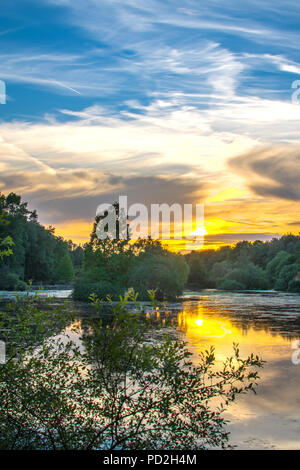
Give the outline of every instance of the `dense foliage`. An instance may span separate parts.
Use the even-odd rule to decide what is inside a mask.
[[[130,288],[140,292],[141,299],[147,298],[147,290],[156,289],[158,299],[175,299],[182,294],[184,287],[197,288],[215,288],[228,290],[263,289],[273,289],[292,292],[300,292],[300,236],[288,235],[266,242],[259,241],[251,242],[243,241],[232,247],[226,246],[216,250],[203,250],[185,255],[172,253],[162,247],[159,241],[150,239],[131,240],[128,227],[126,240],[119,237],[119,221],[118,204],[114,204],[117,214],[115,239],[106,238],[102,240],[97,237],[96,230],[100,217],[96,218],[89,242],[82,247],[55,235],[53,227],[44,228],[38,221],[36,212],[28,210],[27,203],[22,202],[21,197],[11,192],[7,197],[0,195],[0,289],[23,290],[30,281],[34,284],[69,284],[74,282],[74,299],[88,301],[89,295],[93,292],[103,299],[109,295],[116,300]]]
[[[186,260],[190,267],[188,282],[190,287],[201,288],[207,287],[232,290],[257,289],[271,289],[294,292],[300,292],[300,236],[286,235],[282,237],[266,242],[259,241],[251,242],[245,241],[238,243],[233,247],[223,247],[218,250],[204,250],[200,252],[193,252],[185,256]]]
[[[8,235],[7,234],[4,238],[0,237],[0,260],[4,260],[4,257],[9,256],[13,253],[11,248],[13,244],[12,238]],[[2,227],[8,224],[6,211],[2,210],[0,214],[0,228],[2,225]]]
[[[112,240],[108,237],[102,240],[97,237],[96,228],[100,217],[96,218],[89,242],[84,248],[84,264],[82,273],[74,287],[74,299],[87,301],[91,292],[96,294],[104,300],[108,294],[113,299],[117,299],[131,288],[139,292],[140,299],[148,299],[147,291],[155,289],[158,299],[174,299],[182,293],[187,280],[189,269],[182,255],[172,253],[162,247],[161,243],[157,240],[147,239],[131,240],[129,230],[127,228],[127,238],[119,239],[118,203],[115,204],[117,214],[116,227],[116,238]]]
[[[161,327],[157,320],[158,307],[151,292],[153,313],[147,316],[136,300],[136,296],[132,293],[113,307],[113,317],[101,320],[99,299],[91,298],[98,316],[90,316],[80,325],[79,321],[74,323],[80,342],[69,341],[58,335],[48,336],[70,320],[65,311],[52,307],[43,308],[31,299],[15,304],[19,322],[12,321],[12,313],[1,315],[0,336],[9,345],[6,364],[0,365],[0,450],[31,449],[64,450],[75,449],[195,449],[228,447],[228,434],[223,414],[226,407],[237,395],[254,389],[258,379],[257,370],[263,364],[259,358],[252,355],[245,359],[240,358],[238,347],[234,346],[234,356],[227,359],[221,367],[214,368],[215,358],[213,349],[200,355],[196,362],[192,362],[186,345],[172,330]],[[128,308],[128,301],[135,303],[134,314]],[[216,409],[216,399],[220,406]]]
[[[0,243],[2,247],[6,246],[5,254],[10,254],[11,256],[1,256],[0,263],[0,289],[16,289],[20,290],[25,289],[27,284],[31,281],[34,283],[46,283],[51,284],[61,282],[67,282],[71,281],[74,275],[72,262],[70,265],[70,256],[74,258],[74,262],[78,257],[78,252],[82,249],[73,245],[71,241],[64,241],[61,237],[55,236],[53,227],[45,228],[38,221],[36,212],[28,210],[27,203],[22,202],[21,197],[11,192],[7,197],[0,195],[0,210],[2,221],[0,224]]]
[[[182,293],[187,280],[188,272],[188,266],[181,254],[175,254],[164,249],[158,241],[149,240],[139,240],[132,244],[129,240],[110,240],[100,241],[96,239],[85,246],[84,257],[84,267],[82,273],[74,287],[74,298],[78,300],[88,300],[90,294],[94,293],[104,300],[109,294],[114,300],[131,288],[140,292],[140,299],[148,298],[147,291],[156,289],[158,299],[174,299]]]

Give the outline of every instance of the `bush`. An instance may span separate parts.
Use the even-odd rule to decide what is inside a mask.
[[[210,281],[217,284],[218,280],[223,280],[223,279],[228,273],[232,268],[232,264],[226,261],[221,261],[223,262],[217,262],[213,265],[211,270],[209,274]]]
[[[218,289],[225,290],[237,291],[246,289],[244,284],[241,283],[234,280],[226,279],[225,280],[221,280],[218,284]]]
[[[85,301],[89,301],[90,294],[94,294],[100,299],[105,300],[109,296],[114,300],[118,300],[120,295],[123,295],[125,291],[125,287],[114,283],[110,283],[109,281],[103,281],[91,283],[92,282],[77,281],[74,286],[73,295],[74,300]]]
[[[27,283],[21,280],[18,280],[16,287],[16,290],[21,291],[25,291],[29,288],[28,287]]]
[[[294,264],[285,265],[280,271],[274,287],[277,290],[281,291],[285,291],[289,289],[289,285],[294,281],[297,275],[300,270],[300,263],[296,263]]]
[[[224,281],[230,281],[225,285],[231,286],[230,282],[234,282],[236,286],[240,285],[239,289],[255,290],[256,289],[269,289],[269,282],[266,274],[263,269],[254,265],[251,261],[241,268],[237,263],[234,268],[227,272],[225,277],[218,280],[217,284],[217,288],[223,289]]]
[[[3,290],[15,290],[24,291],[28,287],[26,283],[24,281],[20,280],[18,275],[14,273],[10,272],[6,270],[2,270],[1,274],[0,275],[0,289]]]
[[[291,292],[300,293],[300,281],[295,279],[294,279],[290,281],[288,285],[288,292]]]
[[[189,270],[188,266],[182,256],[169,253],[166,255],[158,255],[141,257],[129,272],[129,278],[128,283],[130,287],[139,292],[140,298],[147,299],[149,290],[156,290],[157,299],[162,300],[164,299],[173,300],[178,296],[182,294],[184,286],[187,280]]]
[[[285,265],[291,264],[294,260],[294,256],[290,255],[287,251],[281,251],[276,254],[276,256],[267,264],[266,268],[266,272],[268,276],[272,283],[276,283],[278,277],[280,272]]]

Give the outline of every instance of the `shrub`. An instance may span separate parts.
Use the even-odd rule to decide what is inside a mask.
[[[254,265],[251,261],[242,267],[237,263],[234,268],[227,272],[226,276],[217,282],[217,287],[221,289],[225,281],[236,282],[235,286],[240,285],[239,289],[243,288],[244,289],[254,290],[257,289],[269,289],[269,284],[268,279],[263,269]],[[225,285],[231,285],[229,283]]]
[[[157,297],[161,300],[166,299],[172,300],[182,294],[184,285],[186,284],[189,268],[182,256],[169,253],[166,255],[157,255],[141,257],[141,259],[137,261],[129,273],[128,278],[128,285],[139,292],[140,298],[147,299],[149,290],[156,290]]]
[[[268,276],[272,283],[276,283],[277,279],[282,268],[287,265],[292,263],[294,260],[294,256],[293,256],[287,252],[282,250],[282,251],[278,252],[274,258],[267,264],[266,268],[266,272]]]
[[[7,270],[2,270],[1,274],[0,275],[0,289],[5,290],[19,290],[21,291],[26,290],[27,286],[28,287],[26,283],[24,281],[20,280],[18,275],[16,273],[10,272]]]
[[[73,296],[74,300],[84,301],[87,302],[91,294],[95,294],[99,299],[105,300],[109,296],[114,300],[118,300],[120,295],[123,295],[125,291],[125,287],[121,286],[121,285],[109,282],[110,281],[90,282],[79,281],[74,284]]]
[[[294,279],[290,281],[288,285],[288,291],[291,292],[300,293],[300,281],[295,279]]]
[[[274,286],[275,289],[281,291],[285,291],[289,289],[290,282],[291,283],[292,283],[300,270],[300,265],[299,263],[295,263],[293,264],[285,265],[280,271]]]
[[[244,284],[241,283],[234,280],[226,279],[225,280],[221,280],[218,284],[218,289],[225,290],[231,290],[233,291],[244,290],[246,289]]]

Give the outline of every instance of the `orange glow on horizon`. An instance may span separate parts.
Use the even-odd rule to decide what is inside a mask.
[[[205,219],[205,225],[197,228],[199,229],[204,238],[204,244],[201,250],[213,249],[217,249],[223,246],[234,246],[237,241],[230,241],[230,234],[243,234],[245,231],[245,223],[242,221],[232,221],[224,219],[220,217],[209,217]],[[89,241],[91,232],[93,227],[93,221],[87,220],[68,220],[70,221],[55,224],[55,234],[62,237],[67,240],[71,240],[77,244],[83,244]],[[163,246],[173,252],[186,252],[186,244],[191,242],[191,240],[183,239],[172,239],[159,239]],[[250,225],[247,229],[247,233],[257,233],[257,226],[251,227]],[[223,235],[229,235],[224,242],[219,238],[214,239],[214,235],[218,236]],[[289,233],[287,229],[285,232],[281,230],[281,233]]]

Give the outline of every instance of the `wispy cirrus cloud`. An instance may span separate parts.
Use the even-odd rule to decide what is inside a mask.
[[[300,36],[295,28],[287,28],[279,21],[263,21],[263,14],[273,15],[277,8],[264,2],[232,2],[225,7],[220,1],[210,1],[200,7],[197,1],[177,2],[150,0],[146,5],[136,1],[80,0],[73,2],[66,0],[50,0],[45,3],[57,7],[57,18],[77,30],[79,25],[82,36],[89,38],[88,46],[83,46],[83,42],[78,36],[73,46],[59,52],[48,43],[46,48],[23,46],[20,54],[0,54],[1,65],[0,78],[16,83],[47,89],[58,94],[77,95],[87,99],[110,97],[111,112],[119,111],[120,106],[126,107],[126,98],[135,99],[144,105],[154,100],[155,93],[181,93],[181,104],[190,105],[200,108],[219,105],[217,101],[234,99],[241,96],[273,97],[280,93],[286,99],[288,94],[287,85],[270,73],[270,64],[282,72],[298,73],[298,67],[293,57],[284,56],[289,53],[289,45],[298,44]],[[259,38],[264,46],[257,54],[246,41],[255,41]],[[295,8],[294,19],[299,15],[296,3],[291,1],[288,6]],[[276,38],[278,42],[276,54],[272,45]],[[241,47],[234,36],[241,36]],[[287,41],[287,35],[294,34],[294,38]],[[74,102],[77,112],[79,105]]]
[[[56,55],[52,53],[38,54],[29,50],[20,54],[0,54],[1,68],[0,77],[5,80],[17,83],[31,84],[44,88],[54,89],[57,93],[70,92],[77,93],[87,97],[99,97],[105,95],[119,94],[134,86],[142,91],[150,99],[153,92],[159,91],[204,92],[208,94],[215,90],[228,96],[233,94],[238,77],[245,67],[232,53],[222,48],[216,43],[204,40],[198,43],[198,49],[191,49],[188,45],[180,49],[163,44],[159,41],[148,43],[128,44],[134,51],[133,55],[122,54],[118,57],[111,59],[111,51],[92,49],[78,55],[61,53]]]
[[[265,234],[277,233],[280,223],[288,228],[297,210],[298,192],[296,181],[298,174],[296,149],[299,143],[300,107],[291,102],[291,82],[298,78],[300,69],[298,58],[300,8],[295,0],[273,2],[253,0],[222,2],[218,0],[174,0],[141,2],[137,0],[47,0],[36,10],[18,9],[18,20],[31,25],[25,36],[21,30],[3,35],[0,79],[5,80],[11,98],[5,107],[0,107],[0,190],[21,192],[48,217],[49,222],[61,224],[64,219],[86,221],[91,219],[101,198],[113,199],[119,192],[127,192],[133,200],[172,201],[175,196],[183,201],[206,202],[207,218],[215,220],[222,214],[225,221],[239,220],[246,235],[258,230]],[[215,224],[221,234],[224,227]],[[11,12],[16,1],[11,0]],[[13,29],[16,14],[11,19]]]
[[[152,31],[161,25],[187,29],[220,32],[240,36],[245,36],[255,40],[272,42],[284,38],[282,31],[282,26],[279,19],[267,25],[264,20],[264,16],[280,12],[281,17],[287,16],[287,10],[282,9],[282,2],[278,5],[270,5],[267,1],[260,2],[248,0],[242,3],[235,0],[226,5],[222,2],[212,0],[200,5],[197,0],[191,0],[187,2],[168,0],[161,2],[157,0],[150,0],[146,3],[142,3],[136,0],[121,0],[112,2],[108,0],[79,0],[75,2],[68,0],[49,0],[47,2],[69,8],[71,19],[90,33],[103,39],[103,35],[110,38],[114,38],[125,33],[125,29],[138,33]],[[294,11],[295,17],[299,15],[297,1],[291,0],[288,4],[288,11]],[[123,26],[118,32],[109,30],[109,18]],[[165,34],[170,32],[165,30]]]

